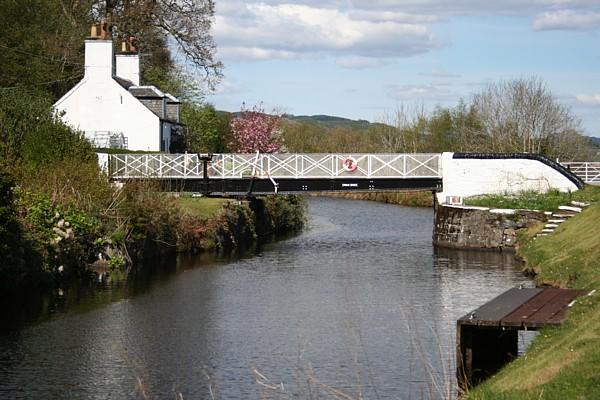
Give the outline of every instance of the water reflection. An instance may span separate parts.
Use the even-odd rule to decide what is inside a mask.
[[[167,279],[143,281],[126,289],[120,299],[86,312],[73,313],[0,336],[0,398],[139,398],[143,393],[156,398],[173,397],[180,392],[184,398],[210,398],[212,392],[219,399],[310,397],[333,397],[336,390],[355,398],[445,398],[453,392],[455,320],[488,299],[513,286],[528,282],[515,268],[511,255],[435,250],[431,247],[432,210],[412,209],[383,204],[332,199],[310,199],[310,229],[296,238],[266,246],[257,256],[208,265],[194,258],[180,259]]]

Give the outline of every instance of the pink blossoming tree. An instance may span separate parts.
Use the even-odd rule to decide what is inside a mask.
[[[281,116],[266,114],[261,104],[248,110],[242,105],[241,115],[231,120],[230,126],[233,138],[231,145],[232,148],[239,153],[253,153],[257,151],[264,153],[274,153],[282,150],[283,142],[279,125],[281,120]]]

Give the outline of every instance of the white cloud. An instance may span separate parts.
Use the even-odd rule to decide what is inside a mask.
[[[212,94],[227,95],[232,95],[242,93],[243,91],[242,87],[239,85],[226,78],[221,81]]]
[[[587,106],[600,107],[600,94],[595,94],[591,95],[576,95],[575,97],[578,103],[582,105]]]
[[[349,57],[343,57],[336,59],[336,64],[344,68],[351,69],[364,69],[376,67],[383,65],[383,61],[374,58],[354,56]]]
[[[537,30],[583,30],[600,28],[600,12],[589,12],[585,13],[581,12],[576,12],[572,10],[561,10],[557,11],[547,12],[536,17],[533,23],[533,28]]]
[[[455,78],[459,78],[463,77],[459,74],[451,73],[442,69],[438,68],[434,68],[429,72],[422,72],[418,74],[422,76],[427,76],[435,78],[443,78],[450,79]]]
[[[388,85],[387,88],[388,96],[396,100],[403,101],[424,100],[443,101],[456,99],[456,97],[450,90],[447,83],[441,84],[415,85]]]
[[[409,23],[393,21],[371,21],[367,19],[355,19],[347,12],[334,9],[321,8],[291,4],[270,5],[262,3],[241,5],[245,10],[237,9],[235,13],[216,15],[214,27],[214,35],[223,59],[242,60],[261,60],[275,58],[298,58],[319,55],[331,55],[335,57],[352,57],[375,58],[406,57],[427,52],[438,46],[427,26],[417,23]]]
[[[290,51],[280,50],[274,50],[265,48],[255,47],[229,46],[223,46],[218,48],[218,55],[220,59],[244,61],[255,61],[275,59],[293,59],[298,58],[296,53]]]
[[[512,15],[531,17],[534,30],[557,29],[592,29],[600,27],[600,0],[499,0],[495,1],[457,0],[450,2],[446,0],[264,0],[245,2],[238,0],[222,0],[217,2],[214,29],[214,35],[222,61],[236,61],[330,57],[337,60],[338,65],[348,68],[366,68],[379,65],[382,59],[408,57],[426,53],[442,47],[443,40],[436,39],[430,26],[459,16]]]
[[[419,24],[439,22],[442,17],[430,14],[410,14],[396,11],[374,10],[356,10],[354,11],[350,11],[348,15],[352,20],[362,21],[383,22],[388,21],[402,23],[415,24],[415,23]]]

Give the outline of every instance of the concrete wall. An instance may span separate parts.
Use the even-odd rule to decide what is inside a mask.
[[[447,196],[457,196],[466,197],[484,194],[510,194],[529,190],[545,192],[551,189],[555,189],[565,192],[578,190],[577,186],[562,173],[538,160],[513,158],[498,159],[488,158],[481,159],[473,158],[453,158],[455,153],[442,153],[443,192],[438,193],[438,202],[443,203]]]
[[[471,207],[436,205],[435,210],[433,240],[434,245],[451,248],[487,250],[502,251],[514,249],[518,231],[538,223],[546,221],[547,216],[542,212],[523,210],[492,209],[481,207]]]

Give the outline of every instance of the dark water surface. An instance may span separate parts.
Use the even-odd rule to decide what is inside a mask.
[[[259,255],[225,263],[207,264],[197,259],[178,260],[177,272],[158,285],[154,280],[125,295],[117,295],[106,304],[93,297],[55,317],[0,334],[0,398],[46,399],[61,398],[79,399],[168,398],[199,399],[318,398],[418,399],[423,398],[446,398],[453,394],[455,322],[460,316],[507,289],[528,281],[516,268],[512,256],[504,254],[435,250],[431,244],[433,213],[430,209],[406,208],[378,203],[316,198],[309,200],[310,228],[297,237],[267,246]]]

